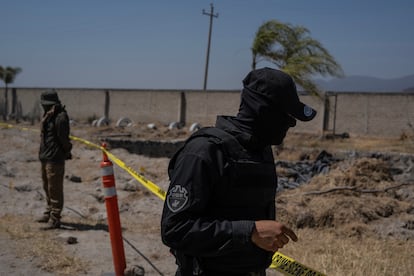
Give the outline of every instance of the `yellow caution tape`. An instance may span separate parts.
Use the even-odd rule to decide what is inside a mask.
[[[122,161],[111,153],[108,150],[101,146],[93,143],[87,140],[75,136],[69,135],[70,139],[81,142],[89,146],[99,149],[107,154],[108,158],[130,174],[138,181],[149,190],[161,199],[165,201],[166,192],[164,191],[154,183],[147,179],[142,175],[138,173],[128,166]],[[0,127],[1,126],[8,128],[17,128],[22,130],[29,131],[39,132],[39,130],[31,129],[23,127],[17,127],[10,124],[0,123]]]
[[[326,275],[316,271],[298,262],[291,258],[286,256],[279,252],[277,252],[273,255],[272,259],[272,263],[269,267],[275,269],[285,275],[296,276],[326,276]]]
[[[81,138],[73,136],[70,136],[70,139],[80,142],[92,147],[99,149],[105,153],[110,160],[126,171],[150,191],[160,198],[160,199],[165,200],[166,196],[166,192],[149,180],[142,175],[138,173],[110,152],[105,148],[101,146]],[[326,275],[316,271],[298,262],[291,258],[286,256],[279,252],[276,252],[272,258],[272,262],[269,268],[275,269],[285,275],[292,276],[326,276]],[[0,123],[0,126],[10,128],[14,127],[22,130],[35,131],[39,131],[37,130],[21,127],[16,127],[10,124]]]
[[[126,171],[131,175],[145,187],[161,199],[165,201],[166,193],[166,192],[162,190],[162,189],[152,182],[144,177],[144,176],[138,173],[130,167],[126,165],[123,161],[118,158],[103,147],[95,144],[84,139],[78,137],[72,136],[69,137],[72,139],[81,142],[85,144],[99,149],[106,153],[110,160]]]
[[[0,123],[0,127],[1,126],[8,128],[13,128],[14,126],[10,124],[2,123]],[[19,128],[22,129],[24,128]]]
[[[166,192],[159,187],[155,184],[147,179],[143,176],[139,174],[130,167],[126,165],[126,164],[109,152],[105,150],[109,158],[120,167],[127,171],[129,173],[144,186],[153,193],[160,198],[160,199],[165,200],[166,196]]]

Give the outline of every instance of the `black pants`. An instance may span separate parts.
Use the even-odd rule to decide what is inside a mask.
[[[178,269],[175,275],[176,276],[266,276],[266,271],[251,272],[245,273],[234,273],[228,274],[230,273],[209,272],[203,272],[200,274],[196,274],[183,272]]]

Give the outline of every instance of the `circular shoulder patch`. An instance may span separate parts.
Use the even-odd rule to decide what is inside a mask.
[[[172,188],[171,188],[167,195],[166,201],[167,205],[170,210],[171,211],[175,213],[182,209],[186,204],[188,201],[188,194],[187,189],[179,185],[176,185]]]
[[[310,106],[305,105],[304,108],[304,114],[306,117],[310,117],[312,114],[313,113],[312,108],[308,107]]]

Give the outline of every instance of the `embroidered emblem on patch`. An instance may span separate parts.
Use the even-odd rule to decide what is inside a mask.
[[[176,185],[168,192],[166,200],[167,205],[170,210],[175,213],[182,209],[184,207],[188,200],[188,194],[187,189],[179,185]]]
[[[304,108],[304,114],[306,117],[310,117],[312,114],[313,113],[312,110],[309,106],[305,105]]]

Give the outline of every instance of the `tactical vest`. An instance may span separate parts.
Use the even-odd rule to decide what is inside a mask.
[[[248,220],[275,219],[275,197],[277,185],[277,178],[273,156],[270,148],[262,152],[256,154],[252,154],[246,151],[240,144],[235,137],[221,129],[212,127],[201,128],[188,139],[186,143],[198,137],[204,137],[217,144],[219,149],[223,152],[225,158],[224,166],[222,169],[222,179],[221,183],[215,183],[214,187],[215,189],[208,213],[215,218],[231,220]],[[169,166],[169,171],[173,170],[176,158],[180,151],[173,156]]]

